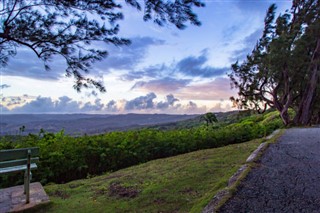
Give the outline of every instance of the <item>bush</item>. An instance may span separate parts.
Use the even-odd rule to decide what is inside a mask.
[[[6,136],[1,138],[0,149],[6,149],[35,146],[40,147],[40,161],[38,164],[38,169],[33,172],[34,180],[40,181],[44,184],[48,182],[62,183],[76,179],[85,178],[92,175],[97,175],[107,171],[112,171],[127,167],[155,159],[167,157],[202,149],[213,148],[235,143],[240,143],[269,134],[274,130],[282,126],[282,122],[277,114],[273,112],[263,116],[261,115],[251,116],[241,120],[241,122],[215,129],[209,127],[203,126],[192,129],[172,130],[164,131],[151,129],[147,129],[123,132],[113,132],[100,135],[76,137],[65,135],[63,131],[55,134],[42,131],[39,135],[35,135],[31,134],[27,136],[15,137],[10,137]],[[22,179],[15,175],[1,177],[1,186],[14,185],[11,183],[21,184]]]

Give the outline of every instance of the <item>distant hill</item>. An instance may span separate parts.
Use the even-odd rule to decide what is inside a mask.
[[[11,115],[0,115],[0,135],[14,135],[19,134],[20,127],[25,126],[25,130],[22,134],[34,133],[38,133],[41,128],[49,132],[57,132],[64,129],[67,134],[75,135],[92,134],[97,134],[112,131],[122,131],[155,125],[173,123],[198,117],[200,115],[179,115],[157,114],[132,114],[110,115],[86,114],[15,114]]]
[[[153,129],[166,130],[183,129],[187,128],[191,128],[199,126],[205,123],[205,122],[200,120],[202,115],[196,115],[196,116],[183,120],[172,122],[158,124],[150,126],[149,128]],[[241,119],[252,114],[252,112],[250,111],[242,111],[234,110],[236,111],[221,112],[213,113],[215,114],[218,121],[219,125],[225,125],[237,122]]]

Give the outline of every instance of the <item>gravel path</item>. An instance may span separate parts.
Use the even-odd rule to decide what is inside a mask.
[[[240,185],[234,197],[229,200],[218,212],[237,212],[235,213],[247,212],[320,212],[320,128],[294,128],[287,130],[283,136],[281,136],[276,144],[271,144],[258,163],[259,166],[251,171],[246,178]]]

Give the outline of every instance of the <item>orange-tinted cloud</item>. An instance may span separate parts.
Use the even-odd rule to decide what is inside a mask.
[[[228,78],[218,78],[210,82],[204,83],[199,84],[189,85],[180,90],[179,92],[175,93],[175,96],[181,99],[202,100],[227,100],[232,96],[236,95],[236,90],[231,90],[230,86],[230,82]]]

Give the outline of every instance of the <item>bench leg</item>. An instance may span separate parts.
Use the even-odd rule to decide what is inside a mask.
[[[27,190],[26,191],[27,185],[27,179],[28,179],[27,175],[27,171],[25,171],[24,176],[24,194],[26,194],[26,192]]]
[[[31,152],[32,151],[28,150],[27,163],[27,169],[25,175],[26,173],[25,178],[25,189],[26,199],[26,203],[27,205],[30,201],[30,186],[31,174],[32,176],[31,171],[30,165],[31,161]]]
[[[30,182],[32,177],[32,173],[30,171],[29,176],[27,170],[26,172],[25,170],[24,181],[24,193],[26,196],[26,203],[29,203],[30,201]]]

